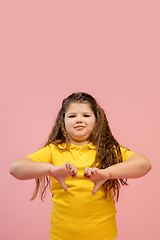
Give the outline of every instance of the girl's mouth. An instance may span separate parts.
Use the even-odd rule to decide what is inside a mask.
[[[85,127],[80,125],[73,128],[77,129],[75,130],[81,130]]]

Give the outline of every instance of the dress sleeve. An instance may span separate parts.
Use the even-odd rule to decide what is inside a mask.
[[[34,153],[27,156],[27,157],[32,159],[32,160],[36,162],[40,162],[51,163],[51,151],[50,146],[47,146],[43,148]]]
[[[131,155],[132,157],[133,153],[134,155],[135,153],[129,150],[122,147],[120,147],[120,148],[122,155],[123,162],[128,160]]]

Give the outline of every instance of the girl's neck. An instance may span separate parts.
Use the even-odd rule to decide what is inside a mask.
[[[74,139],[70,139],[70,144],[72,144],[78,146],[82,146],[82,147],[89,144],[91,142],[89,140],[81,141],[75,141]]]

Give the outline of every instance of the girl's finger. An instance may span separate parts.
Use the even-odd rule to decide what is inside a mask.
[[[70,166],[69,171],[71,175],[73,178],[77,176],[77,167],[73,165],[75,164],[70,164]]]
[[[70,164],[70,169],[69,169],[71,173],[74,173],[75,171],[75,166],[72,164]]]
[[[78,167],[74,166],[74,170],[72,174],[72,178],[76,178],[77,176],[77,168]]]
[[[84,172],[85,176],[87,176],[88,177],[92,175],[91,170],[93,169],[88,167],[85,169],[85,174]]]
[[[69,162],[65,162],[64,165],[68,170],[70,167],[70,163]]]
[[[95,168],[92,168],[91,172],[93,176],[94,175],[97,173],[97,168],[93,167]]]
[[[77,174],[77,168],[78,167],[74,166],[74,174]]]
[[[84,171],[84,175],[88,175],[87,174],[89,167],[86,167]]]

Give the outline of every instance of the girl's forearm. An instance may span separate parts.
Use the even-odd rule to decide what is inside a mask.
[[[10,174],[12,175],[16,178],[21,180],[25,180],[37,178],[41,177],[48,176],[50,175],[50,171],[52,167],[53,169],[55,166],[49,163],[45,163],[35,162],[31,159],[26,157],[26,158],[17,159],[11,166],[10,169]]]
[[[126,161],[109,167],[104,170],[107,177],[107,178],[112,179],[125,179],[123,178],[130,179],[142,177],[148,173],[151,168],[151,165],[147,158],[142,155],[138,154],[134,154]]]

